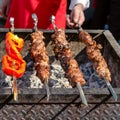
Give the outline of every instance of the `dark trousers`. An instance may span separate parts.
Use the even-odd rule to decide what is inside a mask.
[[[110,13],[109,24],[109,28],[113,35],[116,39],[117,40],[119,40],[120,38],[120,0],[111,0],[110,9]]]
[[[109,29],[117,41],[120,40],[120,0],[97,0],[97,3],[95,11],[93,17],[91,25],[91,29],[104,29],[104,25],[107,23],[109,25]]]
[[[109,13],[110,1],[111,0],[97,0],[96,2],[96,6],[93,16],[91,24],[91,29],[103,29],[105,24],[106,24],[107,20],[107,17]]]

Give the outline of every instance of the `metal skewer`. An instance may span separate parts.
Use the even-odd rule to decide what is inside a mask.
[[[118,97],[116,93],[108,80],[105,79],[105,81],[109,90],[115,101],[117,101]]]
[[[81,99],[83,104],[87,106],[88,106],[87,100],[85,96],[81,85],[79,85],[81,84],[77,82],[77,86]]]
[[[106,84],[109,90],[113,97],[116,102],[118,98],[118,97],[114,90],[109,81],[105,79]],[[95,39],[101,35],[101,33],[102,35],[104,31],[100,33],[93,37],[93,39]],[[82,27],[80,26],[82,25],[78,25],[79,27],[79,31],[83,31]]]
[[[34,22],[34,29],[36,32],[38,28],[37,27],[38,22],[38,18],[36,14],[34,12],[32,15],[32,18]]]
[[[32,14],[32,18],[34,21],[34,30],[37,31],[38,30],[37,26],[38,22],[38,18],[36,14],[34,13]],[[47,101],[49,101],[50,93],[49,87],[48,84],[48,80],[45,80],[44,84],[46,89],[47,95]]]
[[[83,29],[79,23],[78,26],[79,30],[78,28],[79,32],[83,31]]]
[[[14,96],[14,100],[17,101],[18,101],[18,94],[17,81],[16,77],[13,75],[13,86],[12,91]],[[10,22],[11,26],[10,30],[13,34],[15,28],[14,27],[14,18],[12,17],[10,17]],[[15,62],[13,60],[13,66],[12,66],[15,70]]]
[[[87,100],[84,94],[82,87],[80,83],[77,83],[77,87],[80,94],[81,100],[82,98],[82,103],[86,105],[87,107],[88,105]],[[79,30],[79,32],[83,31],[83,30],[80,24],[78,24]]]
[[[77,85],[76,85],[78,89],[78,91],[80,95],[82,102],[84,105],[88,106],[87,100],[84,94],[81,84],[78,82],[77,81]],[[55,16],[52,15],[51,17],[51,21],[55,30],[57,27],[55,24]],[[80,29],[82,30],[81,26]]]
[[[47,95],[47,101],[49,101],[50,93],[50,92],[48,84],[48,80],[45,80],[44,84],[46,89]]]
[[[104,33],[104,31],[102,31],[102,32],[94,36],[93,39],[95,39]],[[80,24],[78,24],[79,30],[79,32],[83,31],[83,29]]]
[[[58,28],[57,27],[55,23],[55,16],[53,14],[50,19],[52,23],[54,29]]]
[[[10,17],[10,24],[11,26],[10,31],[13,32],[14,32],[14,28],[15,30],[14,25],[14,17]]]

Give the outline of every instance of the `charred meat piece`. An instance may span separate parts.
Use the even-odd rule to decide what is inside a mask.
[[[80,41],[84,43],[85,45],[86,43],[86,52],[88,56],[88,58],[92,61],[93,61],[95,68],[97,73],[100,77],[109,81],[111,81],[111,74],[106,62],[104,58],[101,53],[102,46],[101,45],[96,43],[96,41],[92,39],[91,35],[85,31],[81,31],[79,35],[79,37]]]
[[[37,76],[39,77],[43,84],[46,80],[48,80],[50,76],[50,72],[49,59],[48,54],[46,50],[44,41],[42,40],[44,39],[43,32],[39,31],[37,31],[33,33],[32,32],[31,37],[32,39],[30,51],[31,51],[31,55],[33,58],[35,62],[35,68],[37,72]]]
[[[65,76],[66,76],[73,87],[75,87],[78,82],[81,84],[79,85],[84,85],[86,82],[83,77],[83,75],[79,68],[77,61],[73,58],[72,57],[72,53],[70,49],[68,41],[67,42],[66,37],[64,29],[55,29],[55,32],[52,36],[52,37],[54,41],[54,52],[58,60],[60,61],[61,65],[65,72]]]

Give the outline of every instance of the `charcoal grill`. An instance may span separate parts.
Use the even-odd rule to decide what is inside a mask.
[[[103,46],[102,53],[108,65],[112,75],[112,81],[111,83],[114,89],[118,96],[118,101],[115,102],[108,90],[107,88],[85,88],[83,89],[85,93],[89,106],[90,107],[85,108],[81,103],[81,99],[79,96],[78,90],[75,88],[50,88],[51,94],[49,102],[47,102],[46,97],[46,92],[44,88],[31,88],[27,87],[23,88],[19,88],[19,101],[17,102],[16,103],[13,99],[13,95],[10,87],[4,87],[0,88],[0,119],[7,120],[7,119],[14,120],[55,120],[82,120],[80,119],[87,120],[119,120],[120,118],[120,62],[120,47],[110,32],[111,31],[105,30],[85,30],[89,33],[94,37],[98,34],[99,34],[97,38],[95,40]],[[78,42],[78,30],[68,30],[70,29],[66,30],[67,39],[69,40],[73,54],[74,58],[75,57],[79,64],[84,63],[89,61],[85,52],[85,46],[82,42]],[[25,45],[23,49],[21,54],[22,54],[24,58],[29,55],[30,33],[34,32],[33,31],[32,29],[15,29],[15,33],[19,36],[25,39]],[[44,32],[46,47],[50,57],[51,61],[52,64],[54,56],[54,55],[52,44],[51,34],[55,31],[49,30],[41,30]],[[5,40],[4,42],[6,32],[10,31],[7,29],[1,28],[0,31],[0,59],[5,53]],[[29,61],[29,59],[26,60]]]

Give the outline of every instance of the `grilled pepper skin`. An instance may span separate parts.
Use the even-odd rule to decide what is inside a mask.
[[[12,76],[10,75],[17,77],[15,78],[19,78],[24,74],[25,70],[26,62],[24,60],[18,61],[7,55],[5,55],[4,57],[3,55],[2,64],[2,71],[3,69],[4,73],[7,73],[5,74]]]
[[[6,53],[10,56],[17,60],[21,60],[22,58],[21,54],[19,53],[22,49],[24,44],[24,40],[23,39],[18,37],[19,36],[12,34],[14,33],[8,32],[6,35]]]
[[[6,35],[6,52],[7,54],[3,56],[2,61],[2,69],[4,73],[11,76],[16,76],[14,77],[19,78],[24,74],[26,67],[26,63],[23,59],[21,54],[20,53],[20,52],[22,49],[24,45],[24,40],[21,38],[20,38],[12,33],[10,32],[9,31]]]

